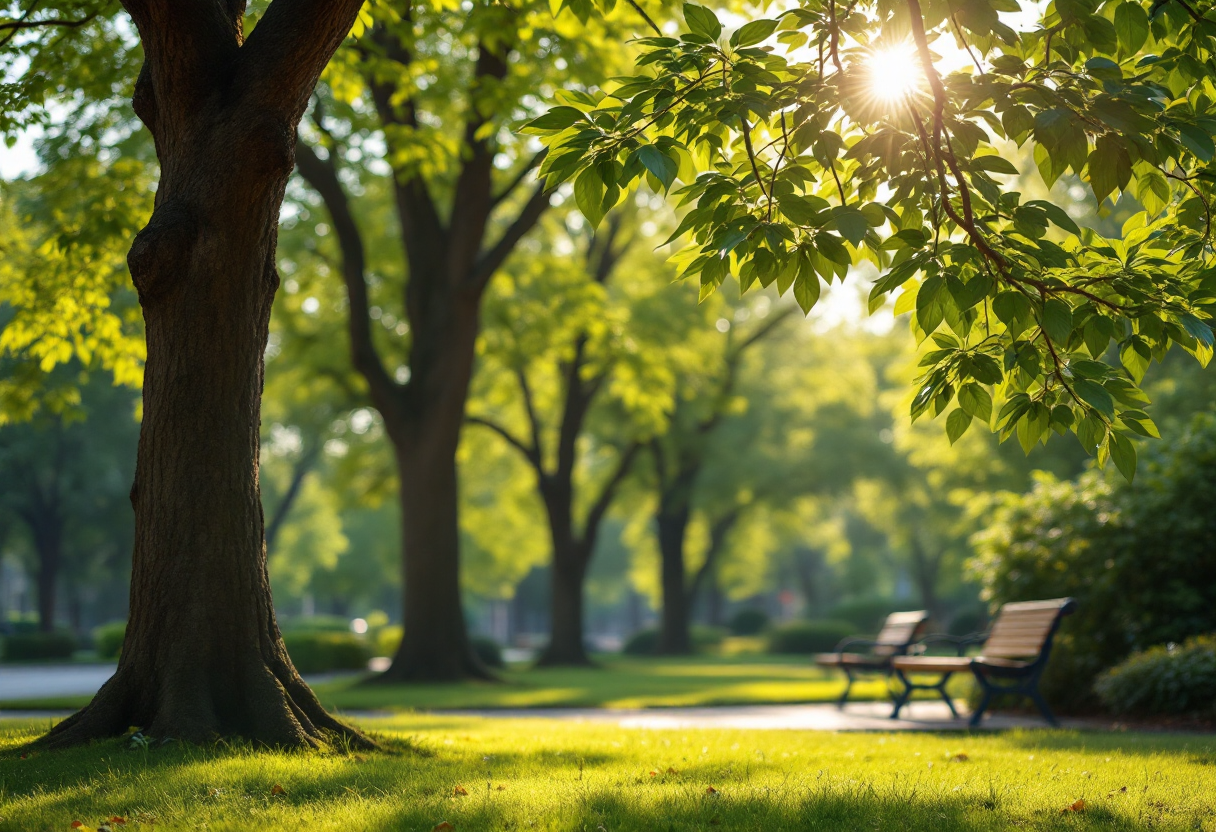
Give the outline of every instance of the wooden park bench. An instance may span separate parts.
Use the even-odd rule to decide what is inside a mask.
[[[896,699],[892,719],[896,718],[915,690],[936,690],[957,718],[957,712],[944,686],[953,673],[970,670],[982,689],[981,701],[969,720],[972,727],[977,726],[995,694],[1009,693],[1027,696],[1035,703],[1048,723],[1054,727],[1058,723],[1038,690],[1038,683],[1049,658],[1053,640],[1063,616],[1073,612],[1077,606],[1070,597],[1050,600],[1010,603],[1002,607],[987,637],[966,637],[951,640],[958,648],[959,656],[908,655],[893,657],[892,668],[904,688]],[[909,678],[909,674],[933,674],[939,678],[932,684],[916,683]],[[971,657],[963,655],[967,645],[981,642],[983,646],[979,655]],[[930,637],[926,642],[941,642],[950,638]]]
[[[889,676],[892,671],[892,658],[906,654],[913,643],[917,641],[928,618],[927,610],[892,613],[888,616],[878,636],[872,640],[858,637],[847,638],[838,644],[834,652],[817,654],[814,659],[816,664],[822,667],[836,668],[844,671],[847,679],[846,687],[837,703],[842,709],[846,702],[857,674],[878,673]],[[867,652],[857,652],[864,647]]]

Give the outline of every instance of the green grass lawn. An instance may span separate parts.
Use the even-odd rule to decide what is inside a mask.
[[[602,658],[598,668],[558,669],[509,669],[501,674],[502,682],[396,686],[362,685],[347,681],[318,685],[315,690],[327,708],[343,710],[484,709],[552,707],[588,707],[629,708],[831,701],[840,695],[844,684],[842,676],[815,668],[808,661],[761,657],[662,659],[614,657]],[[886,687],[882,679],[855,684],[854,692],[859,700],[886,697]]]
[[[1216,832],[1216,736],[1037,731],[996,734],[845,734],[719,730],[626,730],[610,726],[538,720],[507,720],[413,714],[363,722],[393,753],[288,754],[227,746],[204,748],[167,744],[145,749],[117,740],[65,752],[39,752],[19,759],[17,748],[48,725],[5,723],[0,730],[0,830],[69,832],[73,820],[93,827],[114,815],[128,819],[125,829],[186,830],[340,830],[344,832],[404,830],[561,830],[595,832],[682,832],[724,830],[898,830],[1096,830]]]

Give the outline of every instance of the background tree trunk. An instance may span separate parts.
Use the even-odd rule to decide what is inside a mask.
[[[584,587],[586,558],[572,543],[563,549],[554,549],[552,573],[551,612],[551,633],[549,642],[537,663],[542,666],[589,666],[593,664],[586,651],[583,616],[584,608]]]
[[[34,519],[33,528],[33,538],[38,564],[36,584],[38,613],[39,617],[39,631],[50,632],[54,629],[56,609],[58,578],[62,556],[62,544],[63,530],[61,520],[53,508],[48,506],[42,516]]]
[[[318,746],[339,734],[361,745],[368,741],[327,714],[293,668],[275,621],[263,538],[264,522],[258,486],[259,418],[270,310],[279,279],[274,264],[279,209],[292,168],[294,131],[318,74],[351,26],[360,5],[356,0],[273,0],[248,44],[242,36],[243,4],[225,2],[178,4],[161,0],[126,0],[147,57],[135,90],[134,108],[155,139],[162,174],[151,219],[132,244],[128,261],[144,316],[147,341],[142,420],[132,498],[135,515],[130,616],[117,671],[86,707],[51,730],[42,743],[58,747],[125,733],[133,724],[150,736],[200,742],[231,734],[276,747]]]
[[[661,510],[656,517],[661,563],[662,608],[659,638],[656,647],[656,653],[662,655],[689,655],[692,651],[689,622],[688,596],[686,583],[684,547],[687,527],[690,517],[690,510],[686,503],[677,507]]]

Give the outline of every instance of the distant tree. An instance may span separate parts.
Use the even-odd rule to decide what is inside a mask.
[[[637,223],[618,214],[596,235],[570,233],[563,224],[548,223],[541,239],[547,248],[572,249],[587,237],[581,257],[541,253],[512,265],[503,275],[504,290],[488,302],[485,356],[468,422],[491,429],[521,456],[534,473],[536,491],[545,513],[551,546],[550,641],[539,661],[545,665],[588,665],[584,642],[584,589],[603,523],[643,444],[644,433],[655,429],[672,391],[664,382],[671,345],[695,316],[658,315],[646,306],[662,304],[670,280],[651,254],[636,252]],[[516,399],[517,406],[505,406],[504,394]]]
[[[83,400],[65,413],[43,412],[26,421],[0,426],[0,524],[21,530],[18,538],[25,541],[35,582],[40,630],[51,631],[63,616],[56,603],[73,578],[79,579],[125,560],[117,548],[130,543],[132,534],[129,503],[129,487],[138,432],[135,410],[137,397],[132,391],[96,381],[83,387],[75,385]]]

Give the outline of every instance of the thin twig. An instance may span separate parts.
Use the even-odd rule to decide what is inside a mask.
[[[659,27],[642,8],[636,0],[625,0],[643,19],[660,38],[663,34]]]

